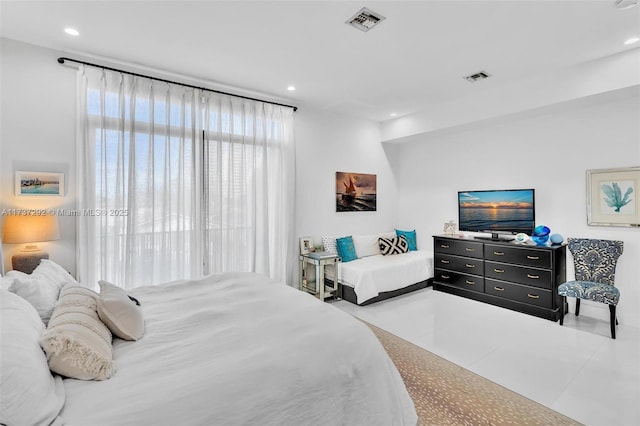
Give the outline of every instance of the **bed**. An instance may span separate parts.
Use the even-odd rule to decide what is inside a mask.
[[[343,312],[304,293],[259,275],[248,273],[213,274],[200,280],[174,282],[131,290],[130,295],[139,301],[144,318],[144,335],[137,342],[113,338],[113,359],[116,369],[110,378],[101,381],[72,379],[44,373],[40,364],[28,365],[21,354],[40,349],[32,342],[40,327],[19,296],[2,290],[2,422],[8,426],[23,424],[27,417],[30,424],[102,425],[376,425],[414,425],[417,421],[415,409],[398,372],[379,342],[366,325]],[[40,384],[18,378],[21,374],[42,375]]]

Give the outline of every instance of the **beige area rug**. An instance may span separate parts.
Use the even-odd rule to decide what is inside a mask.
[[[372,330],[378,338],[398,369],[413,400],[419,419],[419,425],[581,425],[579,423],[538,403],[478,375],[392,334],[365,322]]]

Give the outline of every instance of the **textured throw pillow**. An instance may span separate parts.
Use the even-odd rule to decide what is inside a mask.
[[[322,238],[322,243],[324,251],[331,253],[337,253],[336,241],[336,237],[324,236]]]
[[[50,425],[55,421],[65,402],[65,389],[61,377],[52,375],[45,356],[39,344],[44,325],[34,307],[24,299],[15,294],[5,291],[0,291],[0,310],[2,314],[2,327],[0,327],[0,392],[0,425]]]
[[[14,292],[28,301],[35,307],[43,322],[47,325],[59,296],[60,290],[66,283],[77,284],[77,282],[64,268],[52,261],[43,258],[31,275],[20,273],[16,274],[12,284],[9,286],[9,291]]]
[[[408,243],[409,249],[411,251],[416,251],[417,249],[417,243],[416,232],[415,230],[409,231],[404,231],[396,229],[396,235],[399,236],[404,236],[406,239]]]
[[[347,262],[352,261],[358,259],[351,235],[346,237],[338,238],[336,240],[337,251],[343,262]]]
[[[52,371],[67,377],[85,380],[106,380],[115,372],[115,364],[113,360],[111,331],[100,321],[97,311],[98,294],[91,290],[84,287],[73,285],[66,285],[60,293],[60,297],[46,331],[42,335],[40,343],[46,354],[49,366]]]
[[[97,311],[99,316],[102,321],[114,335],[125,340],[138,340],[144,333],[144,320],[141,308],[132,300],[129,297],[125,290],[110,283],[105,281],[99,281],[100,291],[100,296],[97,302]]]
[[[378,243],[379,241],[380,250],[382,255],[392,255],[406,253],[409,251],[408,242],[404,236],[398,236],[391,238],[379,238]]]

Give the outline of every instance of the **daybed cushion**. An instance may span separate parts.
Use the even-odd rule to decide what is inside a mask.
[[[59,299],[48,326],[41,339],[40,343],[46,354],[50,369],[55,372],[67,377],[85,380],[106,380],[115,372],[115,365],[112,352],[112,335],[108,328],[103,324],[98,315],[97,308],[98,294],[91,290],[77,285],[67,285],[62,289]]]
[[[34,306],[44,324],[48,323],[58,298],[61,287],[68,283],[77,284],[73,277],[59,265],[52,261],[43,259],[36,269],[30,275],[26,274],[16,275],[13,282],[10,286],[9,291],[14,292],[25,299]]]
[[[44,325],[34,307],[27,301],[15,294],[2,290],[0,294],[1,311],[0,360],[0,392],[2,396],[0,406],[0,423],[8,425],[50,425],[55,421],[65,402],[65,390],[62,379],[58,376],[54,377],[48,367],[46,357],[39,345],[39,341]]]
[[[336,239],[336,244],[338,253],[342,260],[342,262],[349,262],[358,259],[358,256],[355,249],[353,242],[352,236],[348,236]]]
[[[144,318],[141,308],[130,298],[125,290],[106,281],[99,281],[100,291],[100,296],[97,302],[97,310],[99,317],[114,335],[125,340],[138,340],[144,333]]]
[[[380,249],[378,245],[378,240],[379,236],[376,234],[372,235],[353,235],[352,238],[356,253],[359,258],[380,254]]]

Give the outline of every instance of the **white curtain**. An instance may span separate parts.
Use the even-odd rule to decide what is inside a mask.
[[[294,186],[293,115],[291,109],[212,93],[182,86],[89,67],[81,67],[79,71],[78,130],[79,216],[78,243],[78,267],[80,280],[90,286],[101,278],[127,288],[179,279],[195,278],[209,273],[227,271],[256,271],[293,285],[293,265],[289,260],[296,242],[293,234]]]

